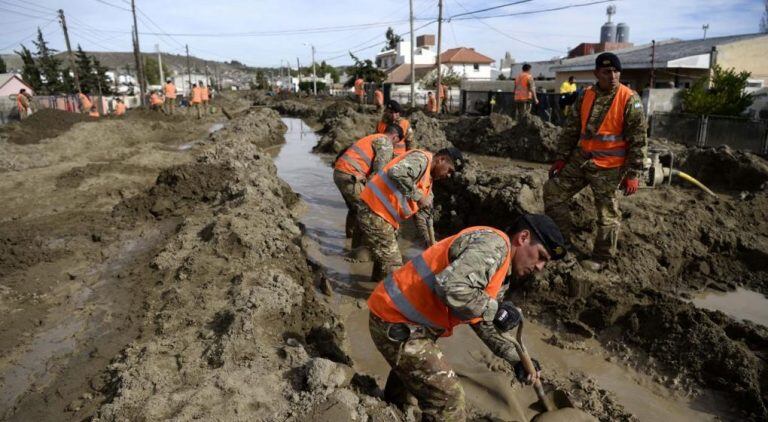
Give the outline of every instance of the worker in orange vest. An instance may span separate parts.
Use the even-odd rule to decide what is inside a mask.
[[[400,140],[394,147],[394,156],[396,157],[402,155],[408,150],[413,148],[412,142],[413,136],[413,131],[409,121],[401,116],[403,112],[402,106],[396,100],[390,100],[386,105],[382,118],[378,123],[376,127],[376,133],[384,133],[388,126],[394,124],[401,127],[403,136]]]
[[[417,214],[422,215],[424,221],[429,221],[433,197],[432,190],[433,182],[446,179],[463,167],[464,159],[460,151],[455,148],[447,148],[433,154],[424,150],[414,149],[394,159],[370,179],[359,196],[365,204],[358,212],[358,223],[365,243],[369,248],[373,257],[372,281],[379,281],[386,274],[402,265],[402,259],[396,237],[396,233],[401,223]],[[420,232],[425,244],[432,244],[428,231],[431,227],[423,227]]]
[[[458,377],[451,368],[436,342],[438,338],[450,336],[454,327],[467,323],[494,354],[512,364],[519,382],[531,383],[539,379],[541,366],[534,360],[535,373],[527,374],[513,345],[508,339],[508,333],[522,321],[522,311],[504,297],[508,290],[521,288],[530,275],[542,271],[550,261],[563,258],[566,253],[564,239],[554,222],[546,215],[528,215],[518,218],[506,232],[492,227],[477,226],[468,228],[435,244],[378,283],[368,300],[370,333],[374,344],[391,366],[383,397],[404,410],[411,398],[416,398],[424,421],[466,421],[464,392]]]
[[[150,107],[151,109],[156,111],[161,112],[163,111],[163,107],[164,101],[160,95],[160,91],[158,90],[152,92],[150,98]]]
[[[381,88],[377,88],[374,92],[374,102],[377,111],[381,111],[384,105],[384,96],[383,92]]]
[[[81,92],[78,94],[79,102],[80,100],[81,113],[87,113],[90,111],[93,104],[90,99],[85,93]]]
[[[199,85],[201,88],[201,96],[203,112],[206,114],[210,113],[209,108],[210,92],[209,88],[205,85],[203,81],[199,81]]]
[[[645,116],[641,100],[637,93],[621,83],[620,78],[622,67],[619,58],[614,53],[602,53],[596,59],[594,74],[597,79],[597,84],[586,89],[576,101],[568,121],[558,139],[556,160],[550,169],[550,178],[544,186],[543,193],[545,212],[560,226],[568,241],[573,237],[569,203],[571,198],[587,186],[591,186],[597,215],[597,232],[591,257],[582,261],[582,267],[599,272],[617,252],[617,243],[621,220],[618,202],[618,189],[623,190],[625,196],[638,192],[639,178],[643,173],[647,145]]]
[[[359,74],[354,82],[354,91],[357,98],[358,103],[360,104],[364,104],[364,81],[360,75]]]
[[[357,226],[357,218],[358,210],[363,206],[359,196],[369,178],[384,168],[393,159],[393,147],[402,138],[402,129],[396,125],[390,125],[383,134],[379,133],[369,135],[360,139],[340,153],[334,163],[333,179],[341,194],[347,206],[348,211],[346,219],[346,237],[352,239],[351,246],[354,254],[363,255],[361,234]]]
[[[116,97],[115,102],[115,110],[113,114],[113,115],[117,117],[124,116],[126,112],[126,107],[122,99]]]
[[[441,83],[439,86],[438,93],[439,91],[440,107],[441,113],[447,113],[449,112],[448,107],[447,100],[448,102],[447,95],[447,86]]]
[[[197,119],[201,119],[202,90],[197,84],[193,84],[192,87],[190,97],[190,103],[196,110],[197,115]]]
[[[24,120],[26,118],[30,115],[30,97],[27,93],[25,88],[21,88],[17,96],[17,106],[20,120]]]
[[[522,72],[515,77],[515,86],[514,90],[516,109],[516,116],[518,120],[526,118],[530,113],[532,106],[532,102],[538,105],[539,101],[535,91],[535,84],[533,76],[530,74],[531,64],[525,63],[522,67]]]
[[[437,113],[437,102],[433,92],[429,91],[428,94],[426,107],[426,111],[428,114],[432,114]]]
[[[91,107],[89,113],[88,112],[89,117],[96,118],[98,119],[100,116],[96,106],[94,105],[92,106]]]
[[[175,85],[171,78],[168,78],[164,87],[166,113],[173,116],[176,106],[176,99],[177,93]]]

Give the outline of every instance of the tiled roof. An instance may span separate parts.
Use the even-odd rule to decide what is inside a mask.
[[[495,62],[491,58],[477,52],[473,48],[459,47],[457,48],[449,49],[440,54],[441,63],[476,63],[489,64]]]

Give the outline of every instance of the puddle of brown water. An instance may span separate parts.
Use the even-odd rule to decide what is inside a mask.
[[[311,150],[318,138],[302,120],[286,118],[285,122],[289,129],[286,135],[286,144],[274,151],[279,176],[292,186],[306,204],[301,220],[306,227],[306,245],[310,258],[321,265],[330,279],[336,293],[334,303],[344,319],[347,331],[350,353],[357,370],[374,376],[382,387],[390,368],[372,343],[368,330],[368,313],[364,301],[375,286],[369,281],[370,265],[366,263],[352,263],[344,258],[347,244],[343,231],[346,208],[332,180],[331,157],[312,154]],[[715,406],[708,395],[693,402],[676,398],[672,392],[652,380],[650,376],[606,360],[607,353],[597,341],[590,341],[586,350],[564,350],[543,341],[553,335],[549,329],[530,321],[526,326],[526,344],[533,356],[542,361],[548,370],[563,374],[576,370],[586,373],[596,379],[599,385],[615,394],[618,402],[643,421],[708,421],[718,419],[708,411]],[[522,386],[503,373],[490,371],[488,367],[493,358],[491,353],[468,326],[460,326],[451,338],[438,340],[442,349],[461,379],[470,406],[488,411],[505,420],[529,420],[537,413],[529,407],[537,401],[531,388]],[[408,258],[420,252],[408,239],[410,230],[406,230],[401,241],[401,249]]]
[[[707,309],[720,311],[736,319],[747,320],[768,327],[768,299],[760,293],[739,287],[735,291],[727,292],[707,291],[696,297],[691,301],[696,307]]]

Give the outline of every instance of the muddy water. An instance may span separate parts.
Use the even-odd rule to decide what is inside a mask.
[[[737,288],[734,292],[724,292],[708,291],[694,298],[692,302],[695,306],[706,309],[720,311],[736,319],[747,320],[768,327],[768,298],[760,293],[741,288]]]
[[[368,313],[364,301],[375,285],[367,280],[371,265],[351,262],[344,258],[348,244],[344,234],[345,205],[332,180],[331,157],[312,154],[311,150],[318,138],[302,120],[286,118],[284,122],[288,125],[286,144],[277,151],[275,160],[279,174],[302,198],[304,205],[301,221],[305,225],[306,243],[309,257],[324,268],[334,290],[333,302],[344,317],[347,330],[350,351],[357,370],[374,376],[383,387],[389,368],[370,340],[367,325]],[[597,380],[599,386],[615,393],[618,402],[643,421],[705,421],[716,419],[709,411],[715,401],[706,395],[692,402],[681,398],[675,398],[675,394],[656,382],[649,376],[607,360],[608,353],[594,340],[586,342],[582,350],[564,350],[545,342],[553,333],[543,326],[532,322],[526,326],[525,341],[533,356],[539,359],[551,373],[566,374],[575,371],[586,373]],[[500,364],[468,327],[461,326],[452,337],[440,340],[441,347],[462,381],[470,407],[506,420],[528,421],[537,413],[529,407],[537,401],[532,390],[510,380],[509,374],[488,370]],[[408,258],[421,251],[408,242],[408,232],[401,241],[401,249]]]

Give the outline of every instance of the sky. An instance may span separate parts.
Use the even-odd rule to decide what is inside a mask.
[[[136,0],[141,51],[155,51],[157,45],[164,53],[183,54],[186,43],[192,55],[211,60],[236,60],[252,66],[277,67],[288,61],[295,68],[297,57],[303,66],[311,62],[311,45],[315,45],[317,61],[325,60],[334,65],[352,64],[347,51],[352,50],[360,58],[373,59],[383,46],[385,32],[388,26],[408,38],[409,1],[405,0],[336,0],[332,1],[290,0]],[[511,3],[515,0],[444,0],[443,49],[461,46],[469,47],[498,61],[508,52],[518,61],[544,60],[565,55],[567,50],[583,42],[599,42],[600,27],[606,20],[605,8],[612,3],[618,10],[612,21],[628,23],[630,27],[630,41],[637,45],[670,38],[697,39],[703,36],[702,24],[709,24],[708,37],[758,32],[760,18],[765,8],[765,0],[622,0],[538,13],[488,18],[479,17],[536,11],[594,2],[600,0],[519,0],[516,4],[477,14],[454,15]],[[33,50],[32,40],[39,26],[53,49],[65,50],[64,37],[56,15],[58,9],[64,9],[73,49],[79,44],[87,51],[131,51],[131,35],[132,19],[129,0],[0,0],[0,53],[12,53],[22,43]],[[413,0],[416,35],[437,33],[438,0]]]

